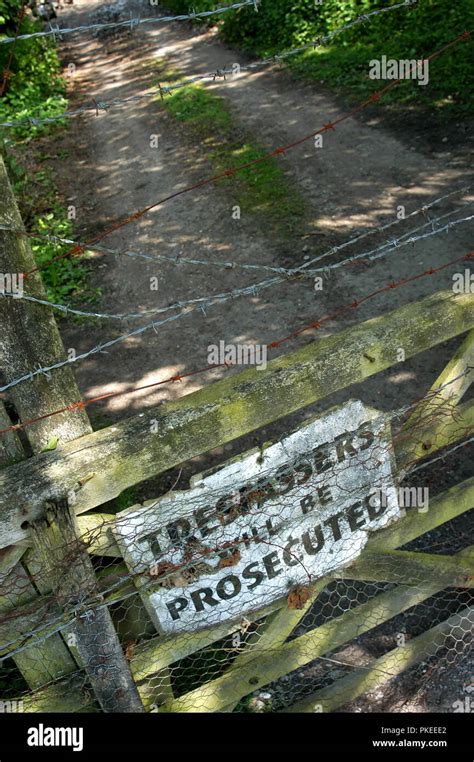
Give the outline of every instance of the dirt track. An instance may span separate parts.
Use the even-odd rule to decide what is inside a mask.
[[[291,266],[331,245],[394,218],[399,203],[409,211],[466,183],[463,162],[446,142],[436,155],[415,151],[386,131],[374,107],[367,124],[351,118],[325,137],[322,150],[308,142],[279,159],[294,186],[303,194],[308,208],[301,233],[318,230],[317,236],[278,241],[269,236],[256,215],[244,215],[240,221],[232,220],[233,192],[214,185],[176,199],[105,239],[109,247],[160,254]],[[338,269],[321,292],[315,292],[310,281],[284,284],[254,297],[235,300],[152,331],[74,366],[82,392],[89,396],[157,380],[207,364],[207,345],[220,341],[266,343],[362,294],[431,266],[437,266],[468,251],[468,226],[461,226],[449,233],[405,248],[369,266]],[[96,116],[88,115],[72,120],[65,142],[73,147],[67,165],[58,168],[63,188],[69,189],[68,201],[77,207],[77,232],[83,237],[170,193],[211,174],[205,148],[184,139],[177,124],[161,110],[157,99],[144,99]],[[102,41],[81,35],[63,42],[63,61],[78,66],[72,85],[72,106],[94,97],[99,101],[125,97],[157,86],[157,78],[150,73],[149,61],[163,57],[186,76],[245,61],[240,54],[218,43],[213,32],[198,32],[182,22],[169,25],[141,26],[119,38]],[[314,87],[294,82],[287,73],[267,69],[206,85],[228,99],[237,123],[243,124],[266,150],[293,141],[346,111]],[[124,256],[102,256],[96,267],[94,284],[104,289],[99,311],[115,313],[137,312],[183,300],[235,289],[261,278],[261,274],[197,267],[158,265]],[[422,393],[452,349],[444,353],[437,350],[400,366],[367,383],[357,393],[378,407],[393,408]],[[193,390],[220,375],[218,371],[175,385],[112,400],[100,412],[107,419],[129,415],[161,401]],[[452,284],[450,269],[369,302],[352,319],[363,320]],[[65,344],[80,352],[151,319],[68,328],[64,330]],[[97,3],[80,0],[61,19],[83,23]],[[150,275],[159,277],[159,292],[149,290]],[[150,148],[150,135],[159,135],[159,149]],[[347,324],[347,319],[327,326],[325,333]],[[440,214],[455,208],[447,203],[439,207]],[[413,227],[424,221],[415,217]]]

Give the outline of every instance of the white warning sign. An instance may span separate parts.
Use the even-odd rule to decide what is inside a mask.
[[[143,506],[125,511],[117,516],[114,533],[128,567],[138,578],[143,599],[157,628],[164,633],[191,631],[239,618],[285,596],[298,585],[307,586],[320,577],[351,562],[361,553],[370,532],[381,528],[400,517],[396,489],[392,478],[393,453],[388,418],[358,401],[351,401],[306,424],[280,441],[232,460],[214,472],[194,479],[190,490],[168,494]]]

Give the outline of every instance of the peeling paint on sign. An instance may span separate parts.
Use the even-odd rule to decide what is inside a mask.
[[[382,528],[400,516],[396,490],[392,478],[393,454],[388,418],[358,401],[351,401],[305,424],[292,434],[260,451],[252,451],[232,460],[214,472],[194,479],[190,490],[168,494],[141,507],[127,510],[117,516],[114,533],[128,567],[136,575],[143,599],[156,627],[163,633],[192,631],[240,618],[286,596],[296,585],[308,585],[320,577],[351,562],[360,555],[370,532]]]

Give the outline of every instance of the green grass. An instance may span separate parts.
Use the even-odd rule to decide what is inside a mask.
[[[215,174],[255,161],[265,156],[266,152],[236,121],[225,99],[206,90],[201,85],[189,85],[164,98],[162,105],[175,119],[185,124],[191,137],[204,147]],[[300,224],[305,212],[304,198],[289,183],[278,160],[271,158],[252,167],[238,171],[235,175],[221,179],[218,184],[227,189],[243,213],[259,215],[262,222],[280,236],[290,234]],[[164,82],[163,76],[159,81]]]
[[[230,137],[232,130],[232,119],[230,113],[225,107],[222,99],[197,85],[189,85],[166,97],[163,103],[169,113],[180,121],[185,122],[191,127],[198,132],[200,137],[204,138],[211,137],[213,132],[219,133],[221,137]],[[214,131],[210,130],[211,125]]]
[[[355,44],[350,47],[331,47],[309,51],[294,59],[288,65],[292,72],[306,79],[323,84],[337,94],[343,96],[350,105],[364,99],[374,92],[381,89],[388,82],[369,79],[368,72],[370,59],[380,59],[380,46]],[[474,115],[474,101],[469,96],[468,88],[461,87],[461,82],[471,80],[471,73],[464,75],[461,67],[456,66],[455,57],[446,52],[445,57],[450,57],[453,64],[452,68],[446,67],[446,62],[440,59],[430,62],[430,82],[425,86],[418,85],[416,81],[404,81],[385,94],[379,105],[391,107],[400,107],[400,112],[409,107],[430,110],[432,115],[445,121]],[[400,47],[388,46],[383,50],[387,58],[402,59],[408,57]],[[418,58],[417,52],[413,52],[411,58]]]
[[[304,201],[297,191],[291,188],[275,159],[263,161],[257,165],[239,171],[235,178],[227,178],[221,181],[223,185],[229,184],[230,190],[235,188],[238,202],[243,212],[258,213],[270,219],[281,232],[290,232],[296,227],[304,212]],[[242,145],[236,145],[217,149],[211,153],[211,158],[219,172],[255,161],[263,157],[266,152],[247,142]]]

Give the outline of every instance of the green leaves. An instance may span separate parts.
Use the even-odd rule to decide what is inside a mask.
[[[42,277],[46,288],[48,299],[54,303],[65,304],[70,302],[72,297],[81,297],[86,298],[90,301],[97,295],[88,285],[89,266],[85,262],[85,258],[76,256],[72,258],[66,258],[53,262],[42,270]],[[66,210],[57,202],[53,202],[51,211],[37,217],[35,221],[35,228],[40,232],[63,238],[71,238],[73,234],[72,223],[66,219]],[[71,247],[66,244],[59,244],[41,239],[33,239],[32,248],[38,266],[44,265],[54,258],[66,252]]]
[[[67,103],[65,98],[66,84],[61,75],[61,67],[53,41],[41,39],[31,39],[18,42],[15,46],[14,55],[10,62],[11,45],[0,45],[0,72],[9,67],[11,72],[4,95],[0,100],[0,121],[12,121],[55,116],[65,110]],[[0,24],[0,35],[14,36],[17,28],[19,11],[21,3],[14,0],[7,2],[0,0],[0,12],[6,22]],[[8,128],[8,134],[20,139],[31,138],[51,129],[51,125],[27,126]],[[20,31],[24,33],[30,32],[43,28],[41,23],[28,17],[22,23]]]
[[[288,62],[294,71],[326,85],[347,97],[350,102],[370,94],[375,84],[365,76],[369,60],[384,55],[397,59],[420,58],[429,54],[464,31],[474,27],[474,0],[419,0],[417,5],[380,14],[336,37],[324,47],[295,57]],[[221,35],[228,42],[261,55],[268,55],[304,44],[338,29],[365,13],[395,4],[398,0],[324,0],[320,5],[311,0],[261,0],[258,14],[250,7],[226,15],[222,22]],[[414,103],[436,109],[439,116],[462,117],[474,112],[474,103],[470,94],[474,86],[474,70],[472,66],[472,44],[464,43],[432,62],[429,88],[403,86],[391,92],[386,101],[400,103]]]
[[[59,442],[59,437],[57,436],[53,436],[48,442],[46,446],[43,448],[41,452],[45,452],[54,450],[56,449]]]

